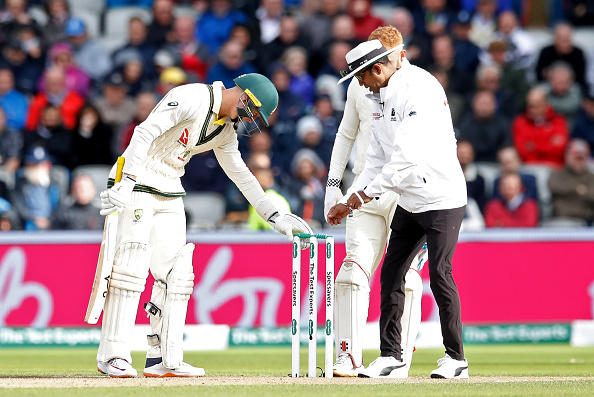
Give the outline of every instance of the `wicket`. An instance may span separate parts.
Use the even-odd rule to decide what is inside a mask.
[[[325,365],[324,372],[326,378],[333,378],[334,347],[333,320],[334,288],[334,238],[328,235],[318,234],[296,234],[293,239],[292,284],[292,321],[291,325],[292,339],[292,377],[300,377],[300,291],[301,257],[300,238],[309,238],[310,243],[309,254],[308,316],[308,377],[317,377],[316,355],[317,351],[317,295],[318,251],[318,239],[326,239],[325,252],[326,260],[325,283]]]

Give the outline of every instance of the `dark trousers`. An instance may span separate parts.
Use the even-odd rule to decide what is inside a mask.
[[[402,352],[401,345],[401,321],[404,305],[404,279],[411,260],[418,251],[426,237],[428,249],[428,262],[430,278],[430,285],[438,307],[444,346],[447,354],[458,361],[464,359],[460,301],[457,288],[452,276],[452,260],[457,243],[460,227],[465,211],[465,206],[460,208],[429,211],[421,213],[411,213],[398,206],[395,212],[391,226],[392,230],[386,255],[381,270],[380,350],[382,356],[392,356],[400,360]]]

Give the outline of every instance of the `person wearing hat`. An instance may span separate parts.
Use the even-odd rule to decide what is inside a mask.
[[[19,216],[25,230],[45,230],[50,228],[51,224],[50,220],[53,213],[56,209],[61,198],[59,195],[60,189],[57,183],[52,176],[51,170],[53,165],[52,159],[46,149],[42,146],[31,146],[26,152],[23,158],[23,167],[17,173],[11,201],[14,205],[16,212]]]
[[[347,193],[329,212],[328,221],[335,226],[350,213],[361,210],[362,205],[382,196],[386,192],[394,192],[400,195],[393,217],[387,251],[381,271],[380,357],[359,373],[359,377],[407,377],[408,369],[402,355],[401,337],[402,333],[401,321],[405,302],[405,275],[409,269],[410,257],[417,252],[426,238],[428,249],[428,263],[432,291],[439,309],[441,326],[446,355],[438,361],[438,368],[431,372],[431,377],[453,379],[468,378],[468,363],[464,357],[460,301],[456,285],[452,277],[452,261],[467,200],[465,179],[457,158],[455,137],[447,98],[441,84],[428,72],[409,63],[401,46],[386,49],[379,40],[370,40],[359,45],[346,55],[348,70],[340,83],[354,76],[360,84],[371,90],[371,135],[364,168]],[[401,50],[395,62],[389,62],[388,55],[396,50]]]
[[[95,81],[102,80],[112,69],[113,65],[110,56],[102,44],[90,38],[85,24],[83,20],[77,17],[72,17],[67,20],[65,27],[65,32],[68,37],[69,41],[72,46],[73,54],[77,65]]]
[[[159,79],[159,83],[157,87],[157,94],[164,95],[172,89],[176,87],[187,83],[187,76],[185,72],[179,67],[174,66],[164,69],[160,74]]]
[[[135,128],[130,143],[122,155],[125,160],[121,182],[114,183],[116,165],[111,171],[107,189],[100,194],[102,205],[101,215],[107,215],[119,211],[113,270],[104,308],[102,330],[97,356],[98,370],[113,377],[132,377],[138,374],[131,364],[130,345],[127,338],[134,324],[140,297],[150,270],[155,280],[150,301],[145,306],[151,325],[146,363],[143,374],[149,377],[184,376],[204,376],[204,370],[183,362],[183,329],[188,302],[192,292],[194,275],[192,261],[194,244],[186,244],[186,222],[182,198],[185,194],[180,178],[188,161],[196,154],[213,150],[223,170],[242,192],[257,213],[275,229],[292,241],[294,232],[312,233],[311,228],[301,219],[291,214],[280,215],[242,159],[238,146],[237,130],[248,136],[260,133],[278,105],[278,95],[271,81],[259,74],[247,74],[234,78],[234,87],[226,88],[219,80],[211,84],[187,84],[172,89],[155,107],[145,120]],[[303,246],[309,242],[303,239]]]
[[[363,368],[363,336],[368,314],[370,289],[369,282],[383,257],[392,216],[399,196],[393,192],[382,193],[381,200],[373,200],[347,218],[346,225],[346,254],[336,278],[335,323],[335,333],[337,358],[332,370],[335,376],[355,377]],[[357,180],[363,168],[370,136],[371,112],[371,102],[366,96],[370,91],[353,79],[349,84],[344,115],[337,132],[331,159],[324,203],[324,219],[326,219],[329,211],[343,196],[341,187],[346,166],[352,155],[352,148],[356,146],[356,154],[353,171]],[[424,249],[409,263],[411,267],[406,276],[405,295],[405,311],[402,328],[407,332],[402,336],[403,356],[409,368],[412,360],[412,354],[421,319],[422,280],[419,273],[426,261],[427,253]],[[402,48],[403,38],[399,31],[391,26],[381,26],[371,33],[370,39],[378,39],[387,48]],[[389,61],[395,62],[400,51],[396,50],[389,55]],[[398,375],[404,377],[404,369]]]

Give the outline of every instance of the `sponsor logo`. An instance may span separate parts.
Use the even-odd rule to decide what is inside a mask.
[[[417,113],[416,111],[412,111],[407,115],[410,117],[411,117],[417,114]]]
[[[381,113],[377,112],[373,112],[372,114],[373,120],[378,120],[382,117]]]
[[[171,102],[170,102],[166,105],[173,107],[178,106],[178,102],[177,101],[173,101]]]
[[[348,339],[342,339],[339,341],[340,349],[343,352],[350,352],[350,340]]]
[[[186,127],[182,133],[178,140],[181,143],[185,146],[189,145],[188,144],[189,138],[189,133]]]
[[[327,319],[325,325],[325,329],[326,335],[331,335],[332,333],[332,325],[331,320]]]
[[[297,331],[297,322],[294,318],[292,321],[292,335],[296,335]]]
[[[134,222],[139,222],[143,215],[143,209],[135,209],[134,212]]]
[[[392,117],[395,116],[395,109],[393,108],[392,107],[391,114]]]

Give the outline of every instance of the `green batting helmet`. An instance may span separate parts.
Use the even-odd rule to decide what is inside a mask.
[[[258,111],[267,127],[269,125],[268,120],[269,116],[275,111],[278,105],[279,97],[276,88],[268,78],[260,74],[254,73],[242,75],[234,79],[235,84],[243,90],[254,103],[258,107]]]

